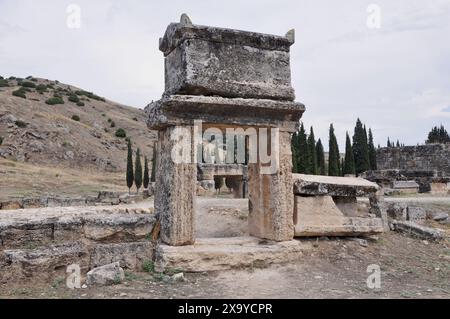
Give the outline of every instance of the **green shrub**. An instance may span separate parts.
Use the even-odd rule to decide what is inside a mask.
[[[27,123],[20,120],[16,120],[18,121],[15,121],[16,126],[18,126],[20,128],[25,128],[29,125]]]
[[[0,136],[0,147],[2,144],[4,139],[2,139],[4,138]]]
[[[85,103],[80,101],[80,102],[77,103],[77,107],[78,106],[82,107],[85,106]]]
[[[22,82],[19,84],[23,87],[30,88],[36,88],[36,84],[32,82],[26,81]]]
[[[112,119],[110,117],[108,120],[108,123],[111,123],[112,121]]]
[[[138,118],[136,117],[134,117],[133,120],[137,122],[138,122]]]
[[[51,98],[47,100],[46,99],[46,104],[51,105],[64,104],[64,100],[60,97],[53,97]]]
[[[143,270],[149,273],[153,273],[155,271],[155,267],[153,262],[149,260],[145,261],[144,261],[142,266]]]
[[[11,76],[10,78],[9,76],[9,80],[16,80],[16,77]]]
[[[4,77],[2,76],[0,76],[0,80],[4,79]]]
[[[92,99],[99,101],[101,101],[105,102],[105,99],[102,97],[95,95],[94,93],[80,90],[79,90],[75,92],[75,94],[81,96],[85,96]]]
[[[116,124],[113,120],[110,125],[112,127],[110,128],[115,128],[116,126]]]
[[[80,101],[77,95],[73,95],[73,94],[69,96],[68,100],[75,103],[81,102]]]
[[[0,87],[9,87],[9,84],[7,80],[1,79],[0,80]]]
[[[35,78],[31,78],[30,81],[37,82],[39,81]]]
[[[12,92],[13,96],[20,97],[26,99],[26,93],[25,95],[26,91],[24,90],[22,89],[24,88],[21,88]]]
[[[126,132],[124,129],[120,128],[116,131],[115,135],[116,137],[121,138],[125,138],[127,137]]]
[[[72,118],[72,120],[79,122],[80,121],[80,117],[77,115],[73,115]]]
[[[36,90],[40,93],[48,92],[47,91],[47,86],[43,84],[39,84],[36,88]]]

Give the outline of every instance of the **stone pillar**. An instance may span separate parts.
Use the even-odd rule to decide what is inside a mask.
[[[258,163],[249,163],[248,171],[249,179],[248,183],[249,187],[249,229],[250,235],[276,241],[288,241],[294,238],[294,202],[292,168],[291,134],[287,132],[280,132],[279,137],[279,170],[274,174],[261,174],[261,164],[258,157]]]
[[[369,212],[382,220],[384,231],[390,231],[388,217],[386,206],[384,200],[384,196],[376,193],[369,195],[369,197],[370,207]]]
[[[186,155],[192,160],[188,163],[175,163],[172,158],[172,153],[175,147],[181,148],[179,141],[173,140],[171,136],[176,127],[169,127],[159,132],[157,168],[156,173],[155,206],[155,211],[161,222],[161,238],[163,242],[169,245],[176,246],[189,245],[195,243],[195,204],[197,173],[197,166],[194,160],[194,154],[192,144],[192,139],[183,139],[181,147],[186,150],[190,150],[190,154]],[[192,131],[192,127],[188,127]]]

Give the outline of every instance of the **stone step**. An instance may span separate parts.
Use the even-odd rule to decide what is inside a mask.
[[[311,249],[312,246],[308,243],[301,242],[296,240],[285,242],[274,242],[251,237],[235,237],[233,238],[207,238],[197,239],[195,245],[185,246],[171,246],[160,244],[157,248],[155,253],[156,261],[156,271],[162,271],[169,269],[176,269],[185,272],[202,272],[217,271],[248,267],[266,267],[272,264],[288,262],[302,257],[302,252]]]

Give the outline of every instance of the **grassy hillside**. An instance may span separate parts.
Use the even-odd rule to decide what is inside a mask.
[[[23,79],[12,78],[4,79],[0,77],[0,176],[2,176],[0,198],[9,197],[10,193],[20,194],[22,189],[25,193],[42,194],[57,193],[59,189],[65,189],[66,185],[51,180],[54,173],[64,177],[64,171],[75,178],[62,179],[75,185],[68,187],[77,193],[77,185],[85,185],[90,192],[94,190],[117,189],[120,185],[120,178],[125,172],[126,160],[126,136],[132,139],[134,149],[141,148],[141,153],[151,159],[156,133],[147,129],[144,110],[118,104],[85,90],[54,81],[30,77]],[[88,181],[100,177],[100,183]],[[16,191],[11,192],[7,189],[8,185]],[[49,179],[44,184],[40,177]],[[27,181],[28,177],[32,177],[35,182]],[[36,187],[37,182],[44,187]],[[78,195],[82,195],[84,186]]]

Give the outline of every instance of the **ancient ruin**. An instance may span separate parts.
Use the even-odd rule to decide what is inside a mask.
[[[251,235],[276,241],[288,241],[294,238],[293,212],[291,134],[296,131],[305,108],[302,104],[294,102],[294,91],[291,85],[289,50],[295,39],[293,30],[284,37],[229,29],[193,25],[187,16],[183,15],[181,22],[171,24],[160,42],[160,50],[165,54],[166,90],[161,100],[154,103],[149,110],[148,128],[159,130],[157,175],[155,195],[155,209],[161,221],[161,240],[170,245],[187,245],[195,243],[194,225],[195,221],[195,183],[197,175],[196,147],[193,136],[198,133],[195,121],[202,121],[202,133],[209,128],[247,128],[266,129],[279,147],[279,169],[273,174],[261,174],[263,164],[259,156],[255,163],[250,163],[248,169],[249,197],[250,204],[249,225]],[[175,164],[172,159],[172,150],[182,141],[185,161]],[[178,129],[191,137],[174,141]],[[256,143],[259,149],[263,144],[257,135]]]

